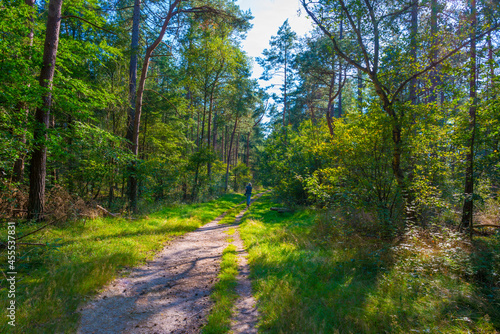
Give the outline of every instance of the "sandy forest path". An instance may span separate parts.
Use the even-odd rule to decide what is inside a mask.
[[[218,223],[225,215],[221,215],[213,221],[192,232],[186,234],[169,243],[153,260],[142,266],[132,269],[128,276],[116,279],[107,286],[90,302],[80,309],[81,319],[78,334],[143,333],[153,334],[176,333],[198,333],[206,322],[206,318],[212,305],[210,294],[219,272],[222,252],[228,244],[226,231],[233,225]],[[239,269],[237,292],[240,296],[236,304],[236,312],[232,324],[232,333],[257,333],[256,326],[258,316],[255,301],[251,294],[251,289],[243,244],[237,232],[233,238],[239,254]],[[240,212],[234,223],[238,224],[246,209]]]

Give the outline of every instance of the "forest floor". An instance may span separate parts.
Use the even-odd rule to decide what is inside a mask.
[[[236,302],[236,314],[231,324],[232,333],[256,333],[257,316],[256,305],[251,293],[251,286],[248,276],[249,272],[242,241],[237,233],[231,233],[233,237],[228,239],[228,231],[238,224],[247,209],[245,208],[239,212],[234,221],[221,224],[226,214],[199,228],[176,239],[155,256],[153,260],[139,267],[131,269],[129,274],[115,280],[108,285],[91,301],[79,310],[82,316],[77,333],[198,333],[207,323],[207,318],[214,303],[210,295],[217,281],[223,250],[233,241],[238,256],[239,269],[236,291],[240,297]]]

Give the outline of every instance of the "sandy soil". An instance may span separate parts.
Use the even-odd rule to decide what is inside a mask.
[[[224,232],[232,225],[218,224],[224,215],[194,231],[176,239],[165,247],[151,262],[131,270],[130,274],[125,277],[116,279],[110,284],[90,302],[80,309],[81,319],[77,334],[92,333],[98,334],[115,333],[197,333],[206,322],[206,317],[210,310],[212,303],[209,297],[219,271],[222,252],[227,245],[227,236]],[[233,329],[235,333],[256,333],[257,316],[255,302],[251,296],[251,290],[246,259],[240,254],[240,270],[238,291],[243,298],[239,299]],[[245,252],[238,233],[234,238],[239,251]],[[246,210],[237,215],[240,219]]]

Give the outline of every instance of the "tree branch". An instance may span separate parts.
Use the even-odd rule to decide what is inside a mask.
[[[85,22],[90,25],[98,29],[102,30],[111,34],[116,35],[116,33],[99,26],[81,17],[73,15],[66,15],[61,17],[61,21],[62,19],[71,18],[75,18]]]
[[[454,49],[437,61],[433,62],[422,70],[416,73],[407,79],[401,84],[393,95],[391,100],[391,104],[393,103],[399,94],[410,81],[426,73],[432,69],[439,65],[449,58],[457,53],[462,49],[473,41],[479,39],[483,37],[490,32],[494,31],[500,27],[500,23],[494,24],[494,26],[473,38],[471,38]]]

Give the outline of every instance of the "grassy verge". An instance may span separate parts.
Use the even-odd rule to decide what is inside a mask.
[[[218,276],[219,281],[215,285],[213,290],[211,296],[215,303],[210,312],[207,325],[203,328],[201,333],[206,334],[218,334],[227,333],[230,329],[230,324],[232,316],[234,303],[237,299],[238,295],[235,290],[237,284],[238,266],[238,258],[236,246],[230,243],[223,252],[221,264],[221,270]],[[228,232],[229,235],[234,234],[234,228],[231,228]],[[230,237],[227,241],[231,242],[233,241]]]
[[[243,195],[231,194],[214,201],[200,204],[166,207],[152,214],[135,220],[117,219],[99,219],[70,223],[65,226],[52,226],[32,236],[25,237],[22,242],[43,243],[49,246],[18,246],[17,262],[16,321],[15,329],[7,324],[8,319],[4,312],[0,318],[0,333],[74,333],[80,316],[76,312],[79,305],[89,299],[96,291],[115,277],[124,268],[136,266],[153,257],[172,237],[192,231],[215,218],[244,199]],[[6,279],[2,277],[0,289],[0,308],[5,312],[8,304]],[[17,227],[16,232],[19,236],[36,229],[39,225],[25,224]],[[1,270],[7,272],[7,252],[3,249],[0,253]],[[6,226],[2,225],[0,240],[6,240]]]
[[[477,239],[473,245],[468,244],[461,236],[446,229],[436,229],[432,232],[409,228],[407,233],[396,241],[385,241],[364,235],[330,214],[307,211],[280,214],[268,209],[277,205],[271,202],[271,195],[264,195],[260,201],[255,203],[241,226],[240,231],[248,250],[254,288],[261,316],[261,331],[269,333],[499,333],[500,326],[500,235]]]

